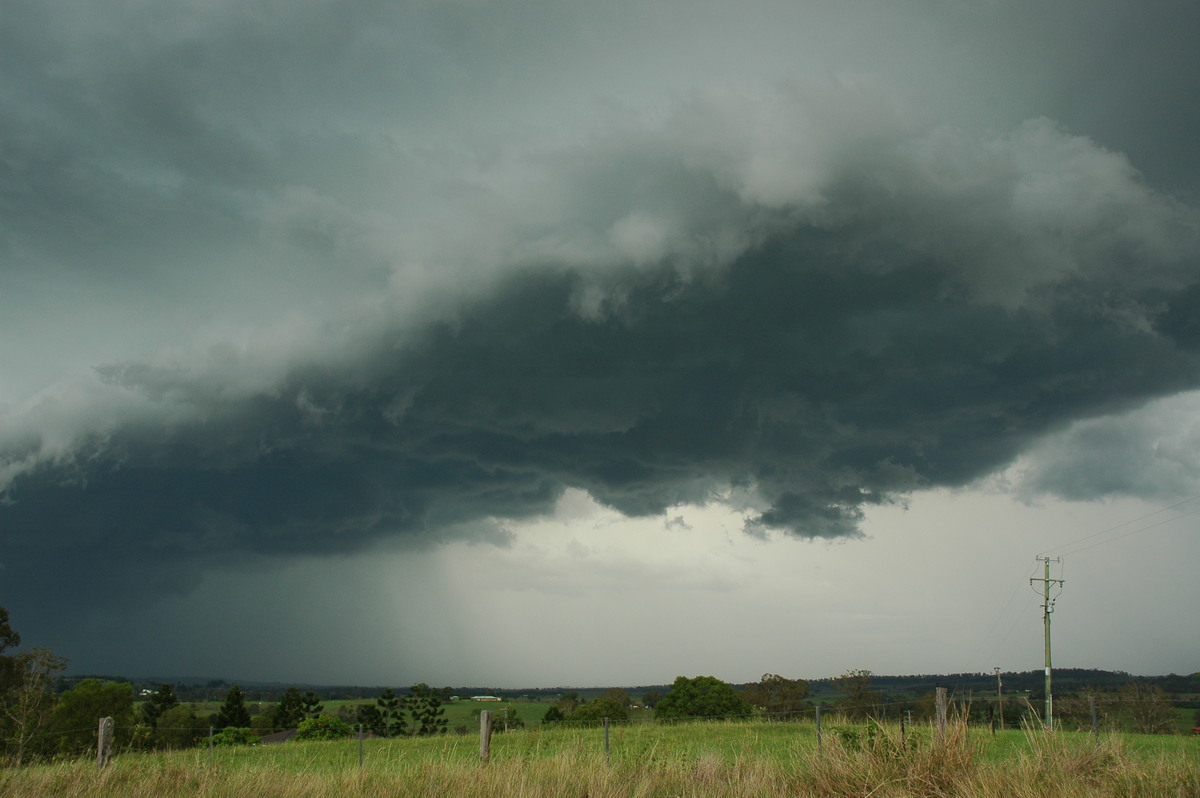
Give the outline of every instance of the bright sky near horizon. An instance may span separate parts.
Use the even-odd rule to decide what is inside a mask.
[[[665,684],[681,673],[747,682],[766,672],[813,679],[859,668],[892,674],[1040,669],[1043,660],[1035,555],[1061,556],[1065,586],[1054,615],[1055,664],[1152,674],[1199,671],[1200,534],[1200,77],[1193,37],[1200,11],[1169,0],[751,0],[737,4],[472,0],[124,3],[103,8],[75,0],[8,0],[0,20],[0,600],[27,645],[54,645],[75,671],[330,683],[524,686]]]

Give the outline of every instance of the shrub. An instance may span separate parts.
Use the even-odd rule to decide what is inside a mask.
[[[226,727],[212,736],[213,745],[233,746],[246,745],[257,745],[262,742],[253,729],[244,727]],[[203,747],[208,745],[208,739],[200,740],[199,746]]]
[[[295,740],[322,740],[339,739],[349,736],[353,733],[353,729],[339,718],[329,715],[321,715],[301,721],[298,726]]]

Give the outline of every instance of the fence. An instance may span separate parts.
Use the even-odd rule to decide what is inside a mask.
[[[597,747],[602,745],[607,760],[612,758],[612,730],[648,726],[664,726],[701,721],[755,722],[771,725],[812,727],[817,747],[821,747],[827,732],[842,733],[839,727],[869,721],[896,723],[902,731],[930,726],[939,735],[949,717],[976,728],[982,727],[994,732],[1000,724],[1000,714],[989,710],[998,704],[994,696],[949,696],[944,689],[938,689],[932,717],[912,700],[887,701],[848,708],[817,706],[789,711],[667,719],[642,717],[618,722],[608,718],[586,722],[559,721],[534,727],[530,731],[553,729],[596,730]],[[1074,702],[1080,706],[1069,705],[1066,712],[1056,711],[1056,727],[1089,732],[1098,738],[1100,731],[1114,731],[1117,711],[1129,710],[1131,701],[1101,694],[1061,700],[1059,706]],[[146,726],[121,727],[101,724],[90,729],[59,730],[37,736],[47,738],[89,735],[100,767],[107,762],[114,751],[145,750],[155,747]],[[189,733],[199,737],[199,745],[206,749],[209,764],[215,764],[221,746],[217,744],[218,733],[212,729],[161,727],[157,732],[178,732],[182,738]],[[1009,727],[1040,727],[1041,719],[1035,706],[1022,697],[1006,698],[1005,702],[1019,707],[1019,719]],[[493,729],[493,713],[485,709],[480,714],[480,760],[489,761],[492,733],[502,733]],[[358,726],[350,737],[356,746],[360,767],[364,761],[366,743],[379,737],[383,729]],[[1143,708],[1151,702],[1142,701]]]

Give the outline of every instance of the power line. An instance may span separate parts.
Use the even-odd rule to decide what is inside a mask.
[[[968,665],[972,667],[978,662],[979,653],[991,637],[996,628],[1009,609],[1021,586],[1019,582],[1014,582],[1014,587],[1003,607],[995,617],[984,636],[980,640],[975,650],[967,660]],[[1011,634],[1012,628],[1015,628],[1016,622],[1020,620],[1019,615],[1005,636],[1004,641]],[[1002,645],[1003,641],[996,646]]]
[[[1182,513],[1174,517],[1132,530],[1123,534],[1105,540],[1101,540],[1091,544],[1064,551],[1063,554],[1074,554],[1126,538],[1138,533],[1162,526],[1183,518],[1200,513],[1200,507],[1186,513]]]
[[[1200,493],[1157,510],[1072,540],[1057,547],[1042,551],[1045,557],[1052,552],[1058,553],[1060,561],[1062,556],[1077,553],[1125,538],[1186,517],[1200,513],[1200,507],[1145,526],[1141,526],[1114,537],[1099,540],[1095,539],[1137,523],[1147,520],[1161,514],[1181,507],[1200,498]],[[972,669],[979,661],[979,654],[992,637],[996,629],[1009,610],[1021,585],[1017,581],[1007,600],[990,625],[986,634],[982,637],[975,650],[967,661]],[[1023,615],[1023,610],[1013,621],[1005,635],[994,648],[991,659],[1010,636],[1020,622]],[[1076,545],[1094,540],[1095,542],[1080,546]],[[1044,557],[1040,556],[1034,562],[1038,562]],[[1029,576],[1032,577],[1036,570],[1036,564],[1034,570]],[[1027,602],[1023,609],[1029,607]]]
[[[1200,498],[1200,493],[1170,505],[1138,517],[1084,536],[1043,552],[1046,556],[1052,552],[1057,552],[1061,555],[1076,553],[1124,538],[1180,519],[1200,512],[1200,507],[1164,520],[1142,527],[1137,528],[1118,536],[1073,549],[1071,547],[1154,517],[1159,514],[1173,510]]]
[[[1030,596],[1022,607],[1020,613],[1015,616],[1006,633],[995,646],[991,653],[991,657],[988,659],[994,660],[1002,648],[1019,624],[1025,617],[1025,611],[1033,604],[1034,598]]]

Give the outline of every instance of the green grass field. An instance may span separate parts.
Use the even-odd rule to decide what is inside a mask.
[[[0,771],[0,796],[142,796],[184,794],[207,796],[434,796],[663,796],[950,796],[1163,796],[1200,798],[1200,737],[1119,735],[1104,737],[1100,746],[1087,734],[1010,731],[995,735],[954,725],[939,745],[926,727],[901,736],[899,727],[884,727],[871,734],[866,727],[826,726],[820,750],[813,723],[716,722],[712,723],[632,724],[610,729],[608,759],[602,729],[531,728],[494,736],[490,764],[480,764],[478,733],[430,738],[372,739],[363,741],[361,770],[358,739],[236,748],[218,747],[211,756],[206,748],[174,752],[122,753],[102,772],[89,759]]]

